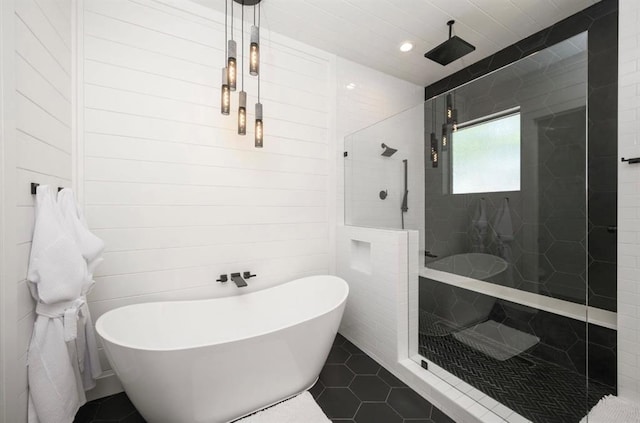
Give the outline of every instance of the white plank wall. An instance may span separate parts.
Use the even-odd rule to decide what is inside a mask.
[[[71,0],[16,0],[15,5],[15,20],[16,148],[16,197],[17,281],[17,337],[16,344],[18,361],[15,365],[17,381],[14,389],[18,396],[16,401],[8,401],[8,406],[15,407],[16,423],[26,422],[27,398],[27,380],[26,353],[34,319],[34,305],[25,282],[33,227],[33,199],[29,192],[29,182],[59,186],[71,186],[71,29]]]
[[[328,198],[335,195],[335,187],[329,187],[329,163],[332,138],[331,117],[335,97],[331,81],[333,56],[263,30],[261,52],[261,93],[265,116],[265,148],[253,148],[253,109],[257,87],[256,78],[245,75],[249,123],[246,137],[236,135],[237,93],[232,94],[232,116],[221,116],[219,87],[224,53],[224,15],[189,2],[169,0],[84,0],[82,45],[83,159],[80,181],[88,223],[93,231],[106,241],[105,260],[96,274],[96,286],[89,298],[94,319],[110,309],[126,304],[160,299],[212,297],[248,292],[308,275],[328,273],[330,259]],[[224,285],[214,282],[219,274],[249,270],[258,275],[240,292],[231,282]],[[236,38],[240,50],[240,22],[236,20]]]

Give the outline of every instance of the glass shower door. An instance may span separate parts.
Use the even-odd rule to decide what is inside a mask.
[[[601,309],[587,327],[587,309],[589,265],[592,261],[588,238],[590,228],[587,201],[590,184],[587,178],[589,159],[587,128],[587,39],[586,32],[425,102],[425,156],[429,158],[425,168],[425,263],[419,282],[419,332],[418,350],[424,364],[446,380],[450,374],[465,382],[472,397],[485,404],[498,404],[533,421],[578,422],[600,398],[615,391],[615,354],[606,355],[597,372],[588,373],[587,356],[590,335],[611,351],[615,350],[615,314]]]

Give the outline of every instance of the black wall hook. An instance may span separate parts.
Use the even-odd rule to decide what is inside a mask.
[[[37,193],[37,188],[40,184],[32,182],[31,184],[30,182],[30,192],[32,195],[36,195]],[[57,191],[59,192],[65,188],[63,187],[58,187]]]
[[[626,158],[621,158],[621,162],[628,162],[628,164],[635,164],[640,163],[640,157],[634,157],[636,158],[624,159]]]

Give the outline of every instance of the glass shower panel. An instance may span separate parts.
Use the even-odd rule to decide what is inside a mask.
[[[603,140],[589,140],[588,127],[598,118],[588,111],[587,33],[566,40],[355,133],[345,138],[345,224],[368,227],[419,230],[419,278],[409,281],[409,352],[422,366],[485,405],[536,422],[578,423],[603,395],[616,394],[616,295],[607,284],[616,259],[606,246],[616,242],[614,234],[607,245],[600,240],[616,230],[607,199],[616,196],[598,174],[605,158],[615,170],[616,157],[599,157]]]
[[[615,392],[615,377],[609,369],[592,375],[587,393],[587,270],[590,259],[588,252],[587,179],[587,33],[567,40],[425,102],[426,155],[428,160],[425,170],[425,264],[419,281],[419,351],[429,369],[451,373],[480,391],[477,396],[487,396],[532,421],[579,422],[602,396]],[[590,325],[589,334],[598,333],[604,337],[616,334],[604,324]],[[615,363],[602,363],[602,368],[615,369]]]
[[[404,111],[350,135],[345,138],[345,223],[349,225],[382,228],[424,230],[424,152],[423,143],[424,131],[423,104]]]

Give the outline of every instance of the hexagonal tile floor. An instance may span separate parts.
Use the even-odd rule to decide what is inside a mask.
[[[452,423],[453,421],[372,359],[353,344],[338,334],[317,383],[309,390],[326,415],[334,422],[355,423]],[[124,392],[112,396],[92,401],[84,405],[77,414],[74,423],[145,423]]]
[[[615,389],[590,379],[587,393],[585,376],[525,352],[504,361],[497,360],[481,352],[481,348],[473,348],[459,341],[451,334],[440,336],[428,336],[421,333],[419,341],[419,351],[421,355],[533,422],[578,422],[604,395],[615,394]]]

